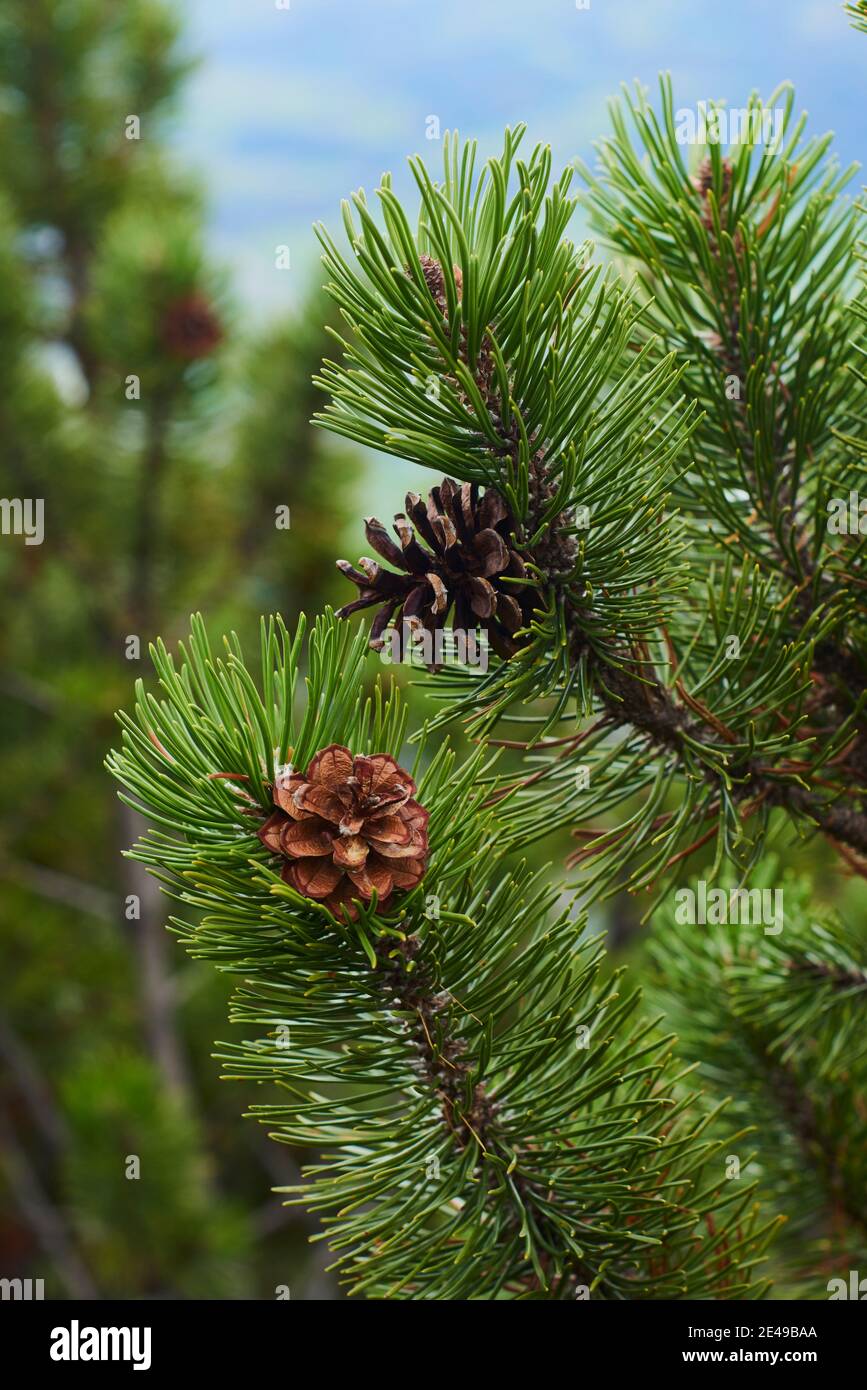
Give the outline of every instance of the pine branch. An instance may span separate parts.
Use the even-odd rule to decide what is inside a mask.
[[[828,530],[826,499],[852,487],[851,454],[835,440],[835,423],[864,410],[863,384],[851,374],[857,359],[845,293],[853,273],[857,213],[838,196],[853,172],[820,165],[831,139],[800,143],[803,120],[792,125],[793,92],[782,87],[763,105],[754,94],[747,107],[748,116],[782,115],[771,145],[741,141],[724,157],[715,143],[692,177],[687,176],[677,136],[671,84],[663,80],[661,124],[640,91],[626,106],[648,158],[636,160],[621,109],[617,109],[614,138],[600,146],[602,179],[588,175],[591,206],[607,239],[635,259],[653,304],[648,321],[666,346],[687,354],[691,363],[683,382],[707,412],[694,439],[699,461],[679,484],[692,517],[705,523],[716,547],[736,547],[781,580],[780,598],[796,590],[779,637],[792,642],[820,611],[834,617],[811,651],[811,671],[823,682],[825,734],[854,716],[849,726],[859,732],[846,756],[852,782],[863,789],[867,767],[867,718],[860,700],[867,676],[861,588],[864,548],[856,536],[846,554]],[[865,817],[832,810],[828,832],[863,854]]]
[[[833,422],[865,399],[847,369],[856,358],[842,291],[852,279],[857,213],[839,197],[853,171],[820,166],[831,137],[800,143],[803,119],[792,127],[793,92],[781,87],[763,104],[754,93],[745,112],[758,123],[765,112],[781,118],[772,143],[761,146],[744,139],[723,157],[716,143],[691,177],[683,166],[670,81],[661,81],[661,124],[640,89],[626,104],[647,160],[637,161],[618,106],[614,137],[600,145],[601,179],[585,171],[596,221],[607,241],[630,257],[652,301],[647,321],[665,345],[690,359],[684,382],[705,413],[696,441],[700,463],[678,484],[692,516],[706,520],[724,543],[741,547],[800,591],[792,616],[794,628],[839,589],[841,575],[832,576],[827,565],[840,562],[821,517],[826,479],[840,488],[845,461],[834,447]],[[844,646],[826,642],[815,654],[816,664],[863,679],[866,669]]]
[[[354,879],[356,899],[323,900],[334,889],[292,853],[347,856],[341,842],[326,851],[316,814],[273,832],[275,804],[337,815],[310,780],[363,754],[365,768],[400,755],[407,723],[396,691],[362,689],[366,641],[328,614],[317,622],[309,647],[306,709],[294,701],[303,648],[278,622],[263,623],[260,683],[254,684],[235,638],[214,657],[199,619],[178,667],[160,643],[152,651],[163,694],[158,700],[139,683],[135,718],[123,716],[124,745],[108,765],[156,828],[133,851],[175,897],[202,916],[171,921],[189,950],[236,978],[231,1018],[249,1030],[247,1042],[218,1045],[225,1074],[275,1088],[276,1096],[251,1108],[279,1141],[324,1152],[288,1195],[316,1215],[351,1291],[379,1297],[567,1298],[756,1297],[766,1286],[752,1274],[774,1227],[760,1220],[749,1190],[727,1186],[703,1117],[697,1125],[670,1044],[638,1011],[638,992],[621,993],[618,975],[603,979],[599,944],[582,939],[584,920],[557,906],[558,891],[505,864],[498,820],[484,805],[487,753],[482,745],[461,765],[444,745],[428,760],[422,744],[411,774],[426,812],[429,850],[420,882],[382,899],[364,874]],[[352,784],[336,780],[329,795],[350,794]]]
[[[531,677],[534,689],[555,681],[563,673],[564,602],[583,607],[586,642],[603,652],[616,632],[642,638],[654,628],[682,584],[675,533],[662,516],[670,462],[684,444],[696,412],[677,412],[673,399],[680,373],[670,357],[648,368],[646,353],[627,354],[640,311],[620,288],[587,267],[588,247],[577,248],[562,236],[576,201],[568,196],[570,169],[549,190],[551,153],[537,146],[526,165],[514,157],[524,129],[506,133],[504,152],[474,182],[475,146],[446,141],[444,184],[434,185],[420,160],[409,161],[422,198],[415,237],[386,177],[378,193],[388,234],[379,232],[362,192],[353,196],[362,231],[345,208],[345,223],[360,270],[348,265],[324,229],[320,229],[332,292],[354,336],[342,341],[344,364],[326,363],[318,381],[333,397],[317,422],[355,440],[496,490],[508,511],[524,570],[504,574],[497,615],[508,625],[507,601],[531,585],[540,594],[522,657],[542,668]],[[671,418],[660,417],[659,400],[672,401]],[[510,177],[518,186],[506,202]],[[589,531],[582,514],[594,514]]]
[[[855,28],[863,32],[867,32],[867,3],[863,0],[852,0],[852,3],[847,4],[845,7],[846,12]]]
[[[863,1095],[865,1072],[864,1010],[867,1005],[867,966],[860,931],[840,922],[816,922],[803,886],[790,880],[785,883],[785,917],[780,935],[761,935],[752,925],[679,925],[672,906],[656,916],[650,951],[658,971],[652,996],[678,1034],[684,1055],[697,1062],[709,1099],[730,1096],[730,1120],[736,1124],[762,1114],[753,1173],[759,1174],[759,1187],[787,1222],[776,1252],[789,1286],[781,1291],[794,1297],[826,1297],[825,1278],[863,1260],[867,1244],[867,1209],[864,1202]],[[755,879],[760,886],[775,881],[774,863],[767,861]]]
[[[445,706],[432,728],[463,718],[472,733],[488,735],[504,720],[533,726],[529,737],[504,740],[527,753],[526,795],[513,798],[515,834],[521,842],[643,796],[642,809],[618,827],[595,836],[578,857],[607,851],[596,879],[607,884],[628,865],[630,882],[646,887],[716,837],[716,870],[727,857],[754,864],[772,811],[783,809],[803,835],[820,830],[857,865],[867,850],[867,643],[860,600],[864,547],[832,545],[824,507],[828,495],[852,477],[851,450],[839,433],[864,402],[847,298],[857,215],[840,197],[851,171],[821,170],[829,140],[803,142],[788,88],[770,98],[783,104],[778,148],[742,146],[724,160],[716,144],[694,176],[682,162],[669,83],[663,82],[661,120],[640,93],[629,105],[646,157],[636,157],[619,107],[590,199],[610,241],[638,265],[637,297],[589,272],[586,253],[566,241],[568,170],[546,199],[551,155],[539,146],[525,165],[514,161],[515,135],[474,183],[475,147],[448,143],[440,186],[412,159],[422,204],[415,236],[385,177],[379,193],[385,230],[380,232],[361,193],[353,199],[363,227],[344,214],[353,255],[346,260],[323,231],[331,289],[353,332],[341,364],[327,363],[320,380],[332,398],[320,421],[348,437],[454,473],[464,487],[446,483],[396,517],[397,546],[373,518],[367,538],[391,569],[367,558],[343,568],[361,595],[341,613],[380,604],[370,643],[381,647],[390,627],[435,635],[447,622],[487,630],[496,655],[486,674],[453,667],[438,672],[429,692]],[[744,401],[733,405],[723,388],[728,373],[744,387]],[[660,811],[668,792],[676,793],[678,811]],[[544,713],[517,714],[542,699]],[[752,97],[748,118],[765,109]]]

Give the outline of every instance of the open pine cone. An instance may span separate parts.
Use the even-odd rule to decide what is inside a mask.
[[[365,519],[366,535],[373,549],[396,569],[388,570],[369,557],[361,557],[358,570],[345,561],[337,561],[339,569],[359,588],[359,598],[339,609],[340,618],[374,605],[381,605],[371,628],[370,644],[375,650],[383,647],[383,634],[390,623],[401,631],[404,623],[434,632],[444,627],[453,608],[453,627],[465,632],[486,629],[491,648],[504,659],[514,655],[520,645],[513,634],[528,623],[540,600],[533,587],[504,581],[526,578],[526,568],[514,542],[514,521],[502,496],[491,487],[480,496],[476,484],[459,484],[447,478],[430,492],[426,505],[414,492],[406,495],[406,513],[396,515],[394,529],[400,543],[396,545],[377,518]]]
[[[342,912],[354,921],[358,914],[353,899],[370,900],[375,889],[380,910],[388,905],[395,890],[410,890],[420,882],[426,870],[428,812],[412,799],[416,789],[413,780],[389,755],[355,756],[346,748],[333,743],[313,757],[304,776],[295,770],[277,777],[272,792],[275,810],[257,833],[265,846],[286,860],[281,877],[302,895],[323,902],[336,916]]]

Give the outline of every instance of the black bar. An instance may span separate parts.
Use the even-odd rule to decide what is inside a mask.
[[[498,1317],[506,1308],[495,1304],[491,1313],[474,1301],[444,1317],[445,1309],[432,1303],[416,1314],[405,1302],[330,1301],[319,1306],[279,1300],[264,1302],[174,1302],[142,1301],[72,1302],[4,1301],[0,1306],[5,1361],[59,1378],[109,1371],[113,1375],[216,1374],[222,1383],[240,1375],[259,1379],[263,1371],[283,1370],[292,1381],[319,1369],[332,1375],[343,1366],[354,1377],[366,1367],[371,1375],[395,1364],[394,1355],[404,1338],[417,1366],[422,1350],[426,1364],[457,1369],[470,1351],[472,1336],[485,1336],[488,1316]],[[547,1312],[510,1302],[509,1320],[495,1342],[485,1337],[485,1362],[517,1354],[541,1370],[551,1364],[552,1337],[563,1336],[563,1352],[575,1369],[600,1359],[613,1371],[666,1372],[677,1367],[702,1373],[708,1367],[786,1369],[793,1364],[826,1373],[858,1365],[867,1328],[860,1300],[842,1299],[818,1302],[585,1302],[549,1304]],[[474,1356],[461,1372],[472,1377]],[[88,1359],[94,1350],[105,1359]]]

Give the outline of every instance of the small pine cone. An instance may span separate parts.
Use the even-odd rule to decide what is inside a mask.
[[[475,382],[483,399],[496,411],[497,407],[495,386],[496,374],[496,362],[486,334],[473,367]],[[425,281],[442,319],[444,327],[448,328],[448,303],[445,291],[445,278],[441,263],[433,257],[423,254],[419,259]],[[461,383],[453,377],[446,378],[462,404],[472,412],[475,408]],[[452,271],[459,302],[463,292],[463,278],[460,266],[454,263]],[[459,354],[463,362],[467,365],[466,346],[466,325],[461,331]]]
[[[315,755],[304,774],[294,771],[277,777],[272,792],[275,809],[257,833],[264,845],[285,860],[281,877],[304,896],[322,902],[334,913],[355,920],[359,914],[353,898],[368,902],[376,891],[379,909],[387,909],[396,891],[413,889],[425,875],[428,850],[428,812],[413,799],[416,789],[413,779],[389,755],[355,756],[346,748],[334,743]]]
[[[441,315],[445,319],[447,315],[448,302],[445,290],[445,279],[441,262],[426,254],[422,254],[419,259],[425,281]],[[454,265],[452,271],[459,300],[462,295],[462,271],[458,265]]]
[[[192,292],[172,301],[164,312],[160,329],[160,336],[164,347],[170,355],[190,361],[202,358],[210,354],[224,337],[222,327],[208,299],[199,292]]]
[[[737,266],[728,258],[726,268],[726,287],[728,298],[732,306],[727,344],[715,333],[708,333],[707,338],[708,344],[716,351],[720,352],[724,368],[728,375],[742,376],[742,366],[739,352],[736,348],[740,316],[738,303],[739,283]],[[720,259],[721,251],[716,236],[713,216],[709,202],[709,194],[713,186],[713,173],[712,162],[709,156],[703,160],[691,182],[694,188],[702,196],[702,210],[701,221],[708,235],[709,248],[714,259]],[[733,164],[725,157],[722,161],[723,177],[719,203],[721,213],[729,199],[733,175]],[[733,247],[737,256],[741,256],[744,247],[740,229],[736,228],[733,235]]]
[[[707,156],[702,161],[695,174],[690,181],[692,186],[701,197],[704,204],[702,219],[703,225],[710,231],[713,227],[713,219],[708,203],[708,196],[713,187],[713,166],[711,158]],[[719,201],[721,208],[727,201],[730,193],[733,174],[733,165],[729,159],[723,158],[722,163],[723,181]]]
[[[404,623],[433,633],[445,627],[453,609],[453,627],[466,633],[485,628],[492,649],[505,660],[515,654],[521,644],[514,634],[528,624],[541,599],[533,587],[507,581],[526,578],[526,569],[515,543],[513,519],[502,496],[490,487],[480,497],[477,485],[444,479],[430,494],[426,505],[416,493],[406,495],[406,513],[395,516],[396,545],[377,518],[366,519],[366,534],[371,547],[395,569],[386,569],[369,557],[361,557],[358,570],[345,561],[337,561],[339,569],[359,588],[359,597],[339,610],[338,616],[345,617],[363,608],[380,605],[371,630],[370,645],[377,650],[384,646],[383,633],[390,624],[402,631]]]
[[[704,157],[695,174],[690,180],[691,185],[702,198],[706,198],[713,184],[712,162],[710,157]]]

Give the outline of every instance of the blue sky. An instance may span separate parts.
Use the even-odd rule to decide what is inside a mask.
[[[834,131],[843,161],[867,158],[867,105],[864,90],[867,38],[852,32],[837,0],[620,0],[591,0],[587,10],[568,0],[290,0],[288,10],[273,0],[186,0],[187,43],[202,60],[175,128],[176,154],[205,182],[211,209],[211,252],[229,268],[243,306],[255,317],[265,317],[294,302],[317,269],[318,249],[310,226],[317,218],[338,229],[340,200],[358,185],[372,191],[384,169],[394,170],[400,188],[410,188],[401,172],[408,153],[423,152],[438,162],[441,146],[425,137],[427,117],[478,138],[484,154],[497,148],[504,124],[527,121],[530,139],[550,142],[558,163],[592,158],[592,142],[608,129],[606,102],[624,80],[654,85],[661,68],[672,72],[677,107],[717,98],[739,106],[753,87],[766,95],[784,78],[795,82],[798,108],[808,111],[812,132]],[[282,243],[291,247],[292,271],[274,271],[274,247]]]

